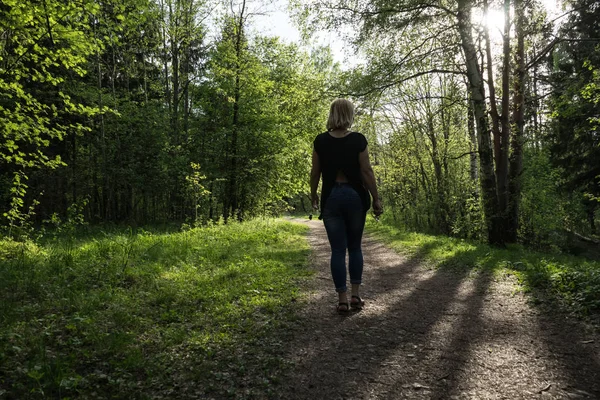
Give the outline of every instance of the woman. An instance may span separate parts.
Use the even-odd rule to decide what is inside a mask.
[[[311,184],[311,193],[312,203],[315,210],[320,206],[321,214],[331,247],[331,271],[336,290],[339,296],[337,311],[341,313],[349,312],[350,308],[361,309],[364,304],[359,292],[362,281],[363,261],[361,242],[367,212],[370,207],[369,191],[373,199],[374,214],[378,216],[384,211],[377,192],[375,176],[369,160],[366,138],[360,133],[350,131],[354,117],[354,107],[351,102],[345,99],[337,99],[331,105],[326,132],[319,134],[314,141],[314,149],[312,157]],[[347,293],[345,257],[347,248],[349,256],[349,270],[351,286],[351,298],[349,303]],[[321,175],[323,179],[320,205],[317,190]]]

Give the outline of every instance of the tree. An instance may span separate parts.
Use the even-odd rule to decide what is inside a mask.
[[[73,99],[66,90],[68,76],[82,76],[86,74],[85,66],[87,59],[101,44],[91,40],[89,20],[100,10],[93,1],[65,2],[49,0],[42,2],[8,0],[0,4],[0,33],[3,39],[0,44],[0,158],[3,172],[14,174],[12,195],[3,192],[3,196],[12,197],[10,211],[4,214],[12,225],[21,217],[27,187],[25,183],[31,170],[42,168],[56,168],[64,164],[62,157],[49,149],[51,143],[63,141],[66,136],[83,133],[87,128],[80,118],[90,118],[99,112],[100,108],[94,108]]]
[[[232,218],[244,219],[265,211],[283,206],[285,200],[305,190],[306,157],[310,154],[310,144],[319,122],[326,120],[319,115],[325,107],[323,103],[327,72],[316,71],[315,60],[302,53],[295,45],[286,45],[273,38],[246,35],[245,23],[239,24],[245,13],[224,19],[220,38],[212,50],[207,68],[207,79],[197,93],[199,103],[203,111],[202,124],[205,128],[202,137],[196,138],[200,152],[197,156],[205,159],[208,189],[213,195],[208,206],[208,219],[220,214],[226,221]],[[248,12],[242,6],[238,11]]]
[[[350,24],[359,28],[352,44],[369,55],[367,67],[350,76],[354,80],[347,92],[360,97],[386,92],[395,87],[402,87],[410,80],[426,75],[465,75],[467,87],[463,97],[465,108],[470,108],[470,117],[464,120],[466,132],[476,131],[479,171],[472,171],[471,176],[479,176],[481,188],[480,196],[486,221],[488,242],[496,244],[517,241],[518,215],[521,188],[519,182],[522,171],[526,96],[525,84],[527,66],[525,62],[526,37],[530,26],[526,26],[525,14],[536,12],[534,7],[517,0],[505,0],[502,4],[505,16],[499,85],[496,82],[498,69],[492,56],[492,47],[487,29],[474,23],[472,10],[482,5],[471,0],[464,0],[453,3],[444,2],[402,1],[391,4],[387,1],[353,2],[342,0],[328,0],[299,5],[304,23],[308,26],[338,27]],[[513,50],[511,35],[514,22],[517,47]],[[483,1],[484,13],[488,7],[488,1]],[[511,5],[515,11],[515,19],[511,15]],[[427,117],[419,123],[427,125]],[[435,170],[436,162],[431,160]]]
[[[551,130],[548,135],[552,160],[562,171],[564,189],[579,192],[586,207],[588,226],[591,233],[596,233],[595,211],[599,208],[598,198],[600,194],[600,128],[598,122],[598,72],[600,68],[600,9],[594,1],[585,0],[573,2],[574,12],[570,14],[569,22],[560,33],[564,39],[554,50],[552,60],[552,73],[550,81],[553,87],[553,92],[550,103],[554,119]]]

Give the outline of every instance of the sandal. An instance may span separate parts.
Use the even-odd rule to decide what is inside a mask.
[[[364,302],[360,296],[352,295],[351,298],[352,300],[356,299],[356,301],[351,301],[351,303],[350,304],[352,309],[358,310],[362,310],[363,306],[364,306]]]
[[[337,307],[336,308],[337,312],[340,314],[344,314],[349,312],[350,310],[349,303],[347,302],[339,302]],[[344,306],[345,308],[345,309],[343,308]]]

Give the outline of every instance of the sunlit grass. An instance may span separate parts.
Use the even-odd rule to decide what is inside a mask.
[[[560,304],[564,309],[579,315],[600,315],[600,262],[565,254],[536,252],[519,245],[510,245],[505,248],[500,248],[456,238],[409,232],[397,226],[390,220],[384,219],[380,223],[368,218],[366,230],[399,252],[411,257],[417,258],[434,268],[457,269],[513,274],[519,280],[523,290],[531,294],[535,303]]]
[[[303,226],[275,220],[257,220],[249,223],[207,227],[179,232],[120,231],[89,234],[82,238],[60,238],[40,244],[0,241],[0,390],[16,398],[24,396],[57,398],[98,395],[119,398],[143,398],[162,393],[185,398],[189,389],[196,393],[267,392],[283,365],[281,339],[290,329],[299,283],[309,275],[306,269],[308,250]],[[243,377],[250,373],[258,376],[255,383],[246,383]]]

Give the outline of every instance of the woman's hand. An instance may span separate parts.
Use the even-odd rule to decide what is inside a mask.
[[[314,196],[312,202],[312,207],[314,211],[317,211],[319,207],[319,200],[318,196]]]
[[[382,203],[380,199],[378,199],[373,201],[373,212],[376,217],[379,217],[383,212],[383,207]]]

